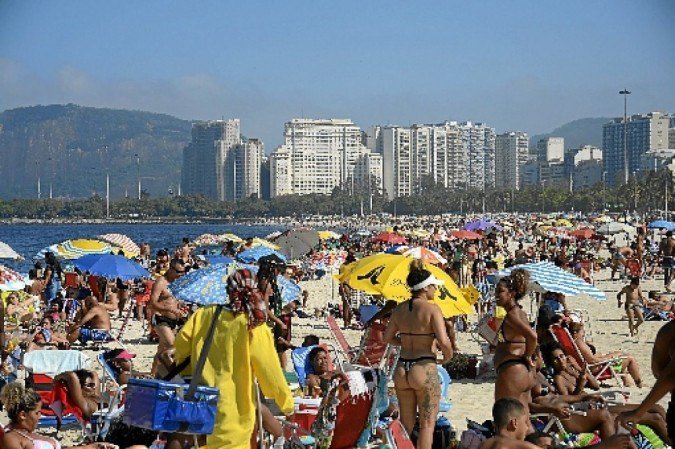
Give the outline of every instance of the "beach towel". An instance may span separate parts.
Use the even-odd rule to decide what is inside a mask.
[[[23,364],[28,371],[38,374],[44,374],[53,377],[63,372],[87,368],[89,364],[90,360],[88,356],[82,352],[73,350],[61,350],[57,351],[51,350],[39,350],[29,352],[25,354]]]

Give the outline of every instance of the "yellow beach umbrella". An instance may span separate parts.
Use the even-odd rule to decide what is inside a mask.
[[[321,230],[323,231],[318,231],[318,235],[321,240],[335,239],[339,239],[341,236],[335,232],[330,230]]]
[[[235,243],[240,243],[244,241],[241,238],[236,235],[232,233],[225,233],[218,235],[218,237],[221,242],[224,242],[231,241]]]
[[[351,264],[344,271],[340,276],[340,281],[347,283],[351,287],[369,294],[381,295],[388,299],[400,302],[410,299],[411,293],[406,281],[410,268],[411,259],[401,255],[389,254],[376,254],[364,258]],[[473,308],[462,292],[449,275],[440,269],[429,264],[423,266],[444,283],[436,291],[434,302],[440,307],[444,317],[448,317],[473,313]]]
[[[251,247],[260,246],[265,246],[275,250],[279,250],[279,246],[267,240],[260,238],[255,238],[253,239]]]
[[[464,296],[467,301],[472,305],[474,305],[480,298],[480,294],[476,287],[472,285],[470,285],[460,289]]]
[[[66,259],[76,259],[85,255],[94,254],[108,254],[112,252],[116,253],[119,249],[99,240],[89,239],[71,239],[57,245],[55,255],[58,257]]]

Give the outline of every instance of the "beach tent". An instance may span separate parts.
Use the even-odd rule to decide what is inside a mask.
[[[23,258],[13,249],[7,244],[3,242],[0,242],[0,259],[9,259],[18,260]]]
[[[538,262],[514,266],[498,272],[496,276],[498,278],[508,276],[514,269],[519,268],[524,269],[530,273],[530,289],[535,291],[542,292],[551,291],[573,297],[586,296],[599,301],[603,301],[607,299],[605,293],[572,273],[563,270],[550,262]]]

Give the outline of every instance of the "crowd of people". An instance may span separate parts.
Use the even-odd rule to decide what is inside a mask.
[[[134,260],[152,274],[148,279],[108,279],[70,267],[51,251],[33,265],[25,291],[6,294],[4,312],[3,389],[0,398],[9,419],[0,442],[0,448],[60,449],[60,442],[37,431],[44,398],[15,378],[24,356],[34,351],[107,346],[102,357],[113,372],[113,383],[124,386],[133,378],[176,380],[194,376],[209,327],[214,323],[213,343],[199,375],[202,384],[217,387],[220,393],[214,430],[210,435],[197,438],[178,432],[131,431],[122,421],[103,443],[85,443],[77,448],[148,447],[182,448],[205,444],[210,448],[255,446],[261,426],[276,442],[286,439],[281,420],[291,421],[297,409],[289,383],[289,354],[299,347],[307,348],[307,383],[295,394],[341,401],[349,395],[344,367],[333,365],[331,351],[313,334],[295,335],[294,320],[335,315],[346,329],[367,333],[379,325],[381,342],[398,349],[384,416],[399,420],[418,448],[433,448],[442,398],[438,366],[449,363],[460,350],[457,335],[472,326],[466,316],[445,317],[434,301],[444,281],[433,275],[422,259],[411,259],[404,280],[411,297],[398,303],[378,295],[366,295],[340,276],[338,303],[324,297],[314,311],[308,308],[309,291],[304,290],[292,301],[283,300],[280,278],[301,285],[334,274],[338,276],[360,260],[375,254],[405,251],[388,241],[363,233],[346,232],[338,238],[321,241],[309,254],[289,263],[273,254],[258,259],[256,272],[240,267],[227,273],[225,308],[187,303],[173,295],[172,284],[189,272],[204,268],[209,262],[187,237],[172,251],[161,249],[154,254],[145,242]],[[645,385],[636,357],[620,351],[601,353],[587,336],[585,318],[572,310],[562,292],[537,292],[537,313],[527,313],[521,302],[532,290],[531,273],[517,265],[546,260],[590,283],[603,268],[627,282],[617,293],[618,308],[624,307],[630,337],[637,336],[648,314],[673,320],[675,307],[669,293],[674,272],[675,242],[671,233],[651,235],[642,227],[621,245],[615,239],[583,238],[538,230],[542,227],[528,222],[495,223],[480,230],[479,237],[454,237],[446,225],[435,221],[425,233],[412,234],[404,225],[393,227],[387,234],[407,239],[407,244],[438,254],[438,265],[458,286],[474,285],[482,294],[473,306],[479,317],[493,317],[495,340],[484,342],[495,376],[492,436],[481,443],[483,449],[535,446],[551,448],[558,443],[532,423],[531,415],[543,413],[558,419],[567,433],[595,433],[597,447],[629,447],[633,440],[621,430],[639,424],[650,428],[664,442],[671,444],[675,429],[673,406],[667,411],[656,402],[675,389],[674,321],[665,324],[656,338],[651,368],[657,382],[642,403],[614,404],[603,395],[604,372],[613,373],[626,387]],[[95,371],[82,369],[58,373],[53,382],[64,390],[86,424],[114,394]],[[133,369],[134,354],[118,346],[130,318],[139,322],[147,340],[157,346],[147,374]],[[221,246],[221,255],[233,258],[255,246],[252,238],[236,244],[231,240]],[[642,292],[641,281],[663,275],[663,291]],[[344,263],[328,267],[314,263],[327,253],[343,255]],[[567,345],[550,332],[552,325],[570,337]],[[376,306],[376,313],[363,317],[363,304]],[[508,267],[516,267],[507,275],[496,274]],[[256,384],[263,399],[257,399]],[[571,355],[569,344],[578,351]]]

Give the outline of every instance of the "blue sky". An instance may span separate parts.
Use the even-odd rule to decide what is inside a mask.
[[[125,108],[167,113],[186,119],[240,118],[245,135],[263,138],[268,152],[282,141],[283,123],[293,117],[351,118],[364,129],[374,124],[401,124],[467,120],[487,122],[499,131],[517,129],[533,134],[548,131],[575,118],[622,115],[623,103],[617,92],[625,86],[632,90],[628,112],[675,111],[675,2],[670,0],[630,1],[456,1],[438,2],[382,1],[152,1],[52,1],[0,0],[0,110],[21,106],[70,102],[88,106]]]

